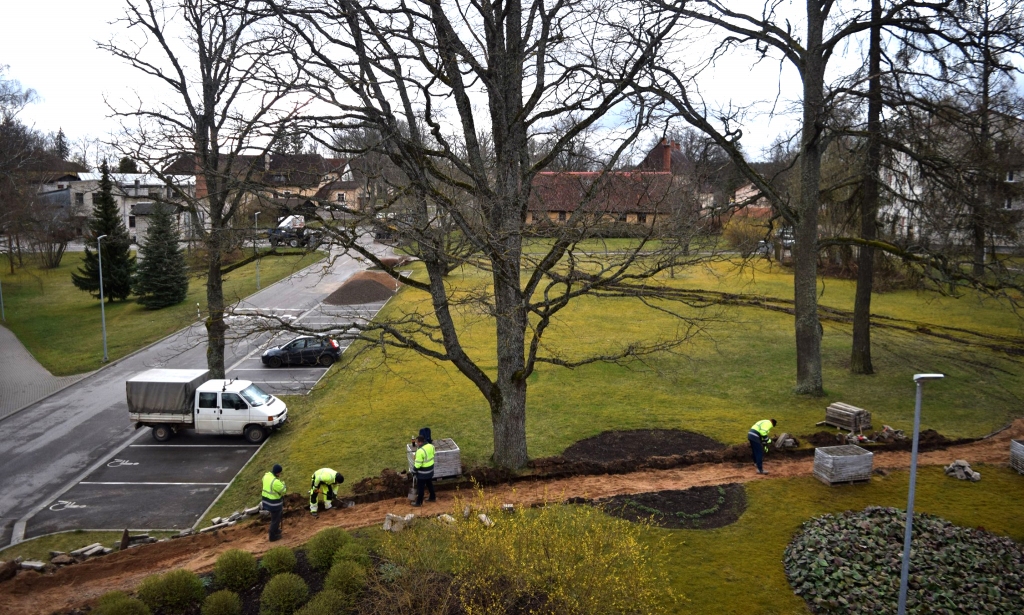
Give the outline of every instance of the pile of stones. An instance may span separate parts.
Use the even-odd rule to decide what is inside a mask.
[[[981,477],[980,473],[973,471],[967,461],[963,460],[957,460],[944,468],[945,474],[948,476],[954,477],[960,480],[969,480],[973,482],[980,481]]]

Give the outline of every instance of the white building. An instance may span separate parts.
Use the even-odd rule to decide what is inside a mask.
[[[189,237],[190,230],[197,226],[206,227],[204,212],[198,212],[198,220],[191,220],[191,214],[181,206],[183,194],[191,198],[195,195],[195,175],[174,175],[163,178],[146,174],[110,173],[113,184],[113,196],[122,214],[125,226],[134,243],[144,241],[149,217],[158,203],[174,207],[177,224],[183,238]],[[70,202],[75,211],[91,212],[95,195],[99,191],[100,173],[79,173],[79,180],[69,182]]]

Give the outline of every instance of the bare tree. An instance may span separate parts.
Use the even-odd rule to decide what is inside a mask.
[[[283,78],[280,68],[270,65],[277,45],[286,43],[269,38],[262,25],[265,15],[254,12],[248,0],[173,0],[165,3],[158,0],[128,1],[126,16],[121,22],[136,40],[99,44],[101,48],[120,58],[147,78],[153,87],[133,105],[122,103],[111,106],[122,121],[123,130],[117,143],[121,155],[131,156],[147,171],[162,177],[177,201],[184,203],[195,221],[206,219],[206,225],[196,225],[204,240],[207,261],[207,361],[213,377],[224,378],[225,304],[222,282],[222,257],[230,247],[231,224],[240,208],[252,195],[254,179],[263,168],[263,158],[273,146],[276,127],[288,114],[280,110],[291,89],[287,80],[269,79],[270,73]],[[172,174],[196,174],[195,193],[173,181]]]
[[[0,232],[5,237],[10,269],[13,274],[16,254],[20,260],[22,238],[29,228],[31,189],[28,180],[28,171],[45,151],[45,136],[19,120],[18,116],[25,106],[37,99],[34,90],[24,88],[17,80],[6,78],[6,66],[0,65]]]
[[[545,343],[545,333],[558,325],[557,315],[579,297],[609,295],[655,302],[658,274],[681,262],[679,244],[669,240],[655,247],[649,241],[673,186],[667,174],[610,171],[646,126],[651,110],[640,105],[625,119],[615,117],[616,110],[628,107],[637,74],[653,60],[666,24],[648,20],[635,4],[574,0],[559,3],[485,0],[479,2],[310,0],[306,2],[267,3],[304,45],[292,54],[306,74],[308,91],[333,110],[322,115],[325,127],[369,132],[378,137],[372,151],[387,157],[399,176],[384,200],[344,210],[365,222],[392,216],[401,243],[424,263],[427,279],[403,279],[409,288],[428,294],[432,311],[361,325],[364,339],[410,349],[433,359],[452,363],[488,401],[493,429],[494,463],[516,469],[527,462],[526,421],[528,378],[541,362],[571,368],[598,361],[619,361],[675,346],[700,327],[690,313],[675,312],[683,321],[677,336],[574,356]],[[633,200],[635,207],[648,207],[651,216],[634,246],[617,253],[589,253],[579,242],[617,219],[610,204]],[[523,251],[530,220],[547,219],[552,199],[565,197],[574,202],[552,241],[540,245],[542,252]],[[465,348],[460,313],[479,315],[493,325],[494,356]],[[587,147],[601,152],[602,165],[587,173],[544,173],[560,160],[563,167],[579,168],[584,135],[601,128],[605,136],[599,145],[587,139]],[[360,233],[338,231],[338,240],[398,277],[400,273],[357,240]],[[448,276],[457,269],[478,283],[483,275],[488,283],[463,289]],[[624,23],[636,36],[623,37]],[[604,122],[617,125],[613,135]]]
[[[817,307],[817,271],[821,174],[821,160],[830,139],[837,133],[833,115],[841,88],[828,87],[825,76],[830,62],[840,49],[863,35],[874,26],[901,29],[923,28],[922,18],[946,3],[911,0],[892,2],[883,7],[880,15],[873,18],[870,7],[824,0],[807,0],[801,11],[786,16],[777,2],[766,2],[760,10],[746,12],[715,0],[698,0],[679,3],[654,1],[662,10],[715,32],[718,42],[703,66],[709,66],[719,57],[735,48],[751,48],[763,58],[774,57],[791,64],[797,71],[802,83],[800,145],[798,155],[799,181],[795,199],[791,200],[774,188],[765,176],[757,172],[738,145],[743,132],[738,128],[740,113],[730,109],[711,109],[693,92],[692,73],[666,63],[651,74],[650,91],[670,103],[678,116],[709,135],[731,155],[742,173],[770,200],[786,224],[794,227],[794,286],[797,363],[796,392],[822,396],[821,333]],[[803,33],[796,33],[794,24],[803,22]]]

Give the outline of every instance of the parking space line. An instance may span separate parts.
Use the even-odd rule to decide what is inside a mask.
[[[225,444],[195,445],[177,445],[155,444],[141,444],[137,445],[131,445],[130,448],[143,447],[153,447],[173,449],[180,448],[257,448],[259,445],[247,445]]]
[[[271,371],[275,372],[282,371],[290,371],[303,370],[318,369],[316,366],[312,366],[310,367],[282,368],[274,368],[270,369],[264,368],[239,368],[230,371]],[[319,369],[323,369],[326,371],[327,368],[319,368]]]
[[[187,486],[191,485],[206,486],[221,486],[231,484],[229,483],[193,483],[171,482],[94,482],[84,481],[78,484],[81,485],[152,485],[175,486]]]

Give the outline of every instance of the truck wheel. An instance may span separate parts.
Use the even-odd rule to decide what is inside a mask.
[[[297,248],[300,244],[298,239],[294,238],[290,240],[289,239],[288,245],[293,248]]]
[[[262,426],[256,425],[247,425],[244,430],[244,436],[247,441],[253,444],[258,444],[262,442],[266,436],[266,432]]]
[[[281,358],[276,356],[268,358],[268,366],[272,368],[277,368],[281,367],[283,363]]]
[[[330,355],[323,355],[319,357],[318,363],[322,366],[329,368],[334,362],[334,358]]]
[[[159,442],[165,442],[169,440],[173,434],[173,430],[167,425],[158,425],[152,428],[152,435],[154,439]]]

